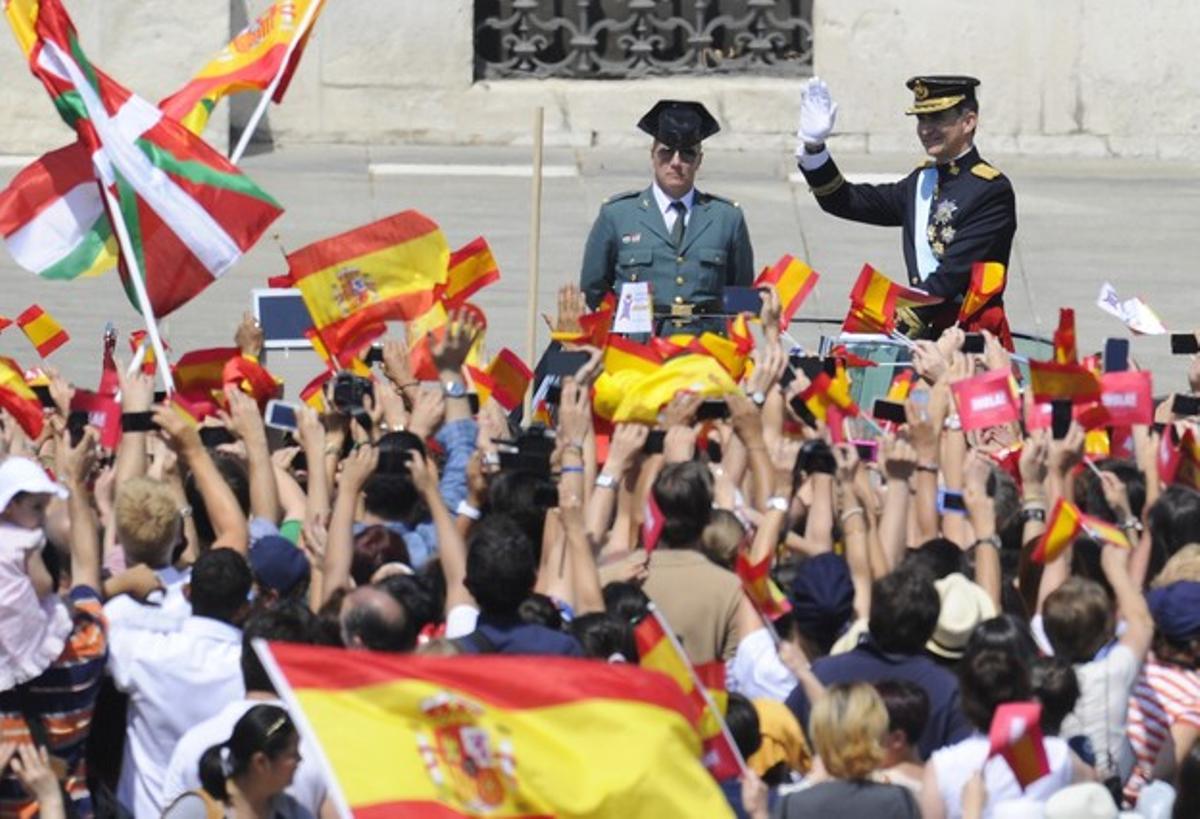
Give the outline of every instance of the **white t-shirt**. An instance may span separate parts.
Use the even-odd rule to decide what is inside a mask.
[[[117,595],[103,605],[110,632],[122,628],[135,628],[163,632],[173,632],[179,630],[192,612],[191,605],[184,593],[184,588],[190,580],[190,569],[181,571],[173,567],[155,570],[165,590],[151,594],[145,603],[139,601],[128,595]]]
[[[480,612],[477,608],[468,604],[460,604],[451,608],[446,617],[446,627],[444,636],[448,639],[455,639],[472,633],[476,630]]]
[[[211,618],[191,616],[177,632],[164,633],[134,629],[120,629],[110,634],[108,668],[118,690],[129,694],[126,743],[117,794],[120,803],[133,811],[137,819],[159,817],[164,807],[161,797],[162,777],[174,746],[188,729],[214,715],[230,703],[244,699],[245,692],[240,665],[243,638],[240,629]]]
[[[1132,652],[1124,645],[1118,643],[1091,662],[1074,665],[1080,689],[1080,695],[1073,712],[1064,719],[1060,732],[1065,738],[1083,734],[1089,738],[1096,757],[1096,770],[1102,780],[1117,774],[1123,783],[1130,773],[1130,759],[1121,751],[1125,740],[1126,716],[1130,694],[1140,669],[1140,664]]]
[[[1060,789],[1072,784],[1072,753],[1064,740],[1058,737],[1046,737],[1044,741],[1050,773],[1022,789],[1005,760],[999,756],[988,759],[989,741],[987,737],[977,734],[962,741],[935,751],[927,763],[935,768],[939,793],[943,802],[947,819],[961,819],[963,814],[961,798],[964,787],[969,778],[982,767],[988,798],[982,819],[992,819],[1002,803],[1017,802],[1042,804]],[[1034,811],[1024,815],[1035,816],[1040,814]]]
[[[799,682],[779,659],[775,644],[768,630],[762,627],[740,640],[734,657],[730,660],[727,668],[729,689],[750,699],[767,698],[784,701]]]
[[[189,729],[178,742],[167,766],[163,779],[161,798],[163,805],[169,804],[187,791],[200,788],[199,769],[200,758],[208,748],[226,742],[230,737],[237,722],[252,708],[258,705],[274,705],[282,708],[286,707],[282,701],[271,699],[244,699],[227,705],[219,713]],[[318,762],[316,752],[302,737],[300,744],[301,762],[297,768],[292,783],[285,791],[312,814],[317,815],[326,795],[327,785]]]

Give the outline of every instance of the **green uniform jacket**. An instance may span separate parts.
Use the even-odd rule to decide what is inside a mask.
[[[589,306],[594,309],[608,292],[617,291],[624,282],[650,281],[656,311],[668,311],[673,304],[700,305],[719,302],[724,286],[750,286],[754,276],[753,252],[743,214],[737,203],[697,190],[680,249],[674,246],[651,188],[619,194],[605,201],[592,228],[584,252],[580,282]]]

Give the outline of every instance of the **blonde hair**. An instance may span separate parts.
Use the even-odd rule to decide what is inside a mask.
[[[1169,558],[1158,575],[1153,580],[1150,584],[1151,588],[1162,588],[1179,581],[1200,581],[1200,544],[1187,544]]]
[[[885,705],[874,687],[864,683],[830,685],[823,697],[817,700],[810,715],[809,734],[815,750],[829,774],[837,779],[863,779],[880,766],[884,758],[883,743],[888,729],[888,715]]]
[[[734,513],[723,509],[715,509],[710,520],[701,535],[700,549],[711,561],[726,568],[732,568],[736,559],[738,549],[744,539],[746,531],[742,523]]]
[[[117,538],[124,550],[129,565],[144,564],[156,569],[169,562],[171,549],[175,545],[180,521],[178,502],[166,485],[144,477],[129,480],[118,488],[114,506],[114,516]]]

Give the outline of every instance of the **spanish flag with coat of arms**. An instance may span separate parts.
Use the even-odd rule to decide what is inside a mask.
[[[498,819],[532,818],[729,817],[732,813],[716,783],[701,764],[695,706],[669,678],[633,666],[567,658],[498,656],[421,657],[257,641],[254,646],[302,732],[320,749],[319,760],[329,777],[333,799],[341,814],[366,819],[405,817],[441,818],[486,816]]]

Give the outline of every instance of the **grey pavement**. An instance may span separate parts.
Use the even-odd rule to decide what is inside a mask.
[[[489,314],[488,350],[509,346],[524,356],[528,301],[530,179],[526,177],[370,174],[372,163],[435,165],[529,165],[530,148],[296,145],[248,156],[242,164],[252,177],[284,204],[288,212],[234,270],[162,323],[175,355],[196,347],[226,345],[253,289],[286,269],[280,247],[290,250],[404,209],[417,208],[439,223],[453,248],[482,233],[492,244],[503,278],[475,299]],[[1019,224],[1007,298],[1013,329],[1050,334],[1060,305],[1076,307],[1082,351],[1100,349],[1106,336],[1127,336],[1126,328],[1094,306],[1101,282],[1111,281],[1122,296],[1141,295],[1173,331],[1195,328],[1197,262],[1200,258],[1200,166],[1112,160],[993,158],[993,162],[1010,176],[1017,191]],[[698,186],[738,201],[745,210],[759,268],[788,252],[807,261],[823,277],[799,316],[842,318],[849,290],[864,261],[902,281],[904,277],[899,230],[864,226],[821,213],[803,183],[790,182],[791,156],[708,150]],[[576,281],[582,246],[603,197],[649,184],[648,151],[551,149],[544,163],[573,173],[544,180],[538,310],[551,312],[558,286]],[[99,371],[99,340],[106,320],[114,321],[123,334],[140,326],[140,318],[126,300],[115,273],[74,283],[44,282],[16,267],[8,255],[0,252],[0,314],[11,316],[33,302],[41,304],[66,326],[73,340],[50,359],[79,385],[94,386]],[[1170,357],[1166,337],[1135,339],[1132,354],[1160,374],[1156,391],[1181,387],[1184,362]],[[839,156],[839,163],[849,174],[901,177],[920,159],[912,156]],[[320,369],[312,352],[273,353],[270,365],[288,380],[290,396]],[[0,336],[0,352],[30,366],[37,356],[14,326]],[[794,333],[806,344],[816,340],[818,328],[804,325]],[[547,330],[538,319],[539,344],[545,344]]]

